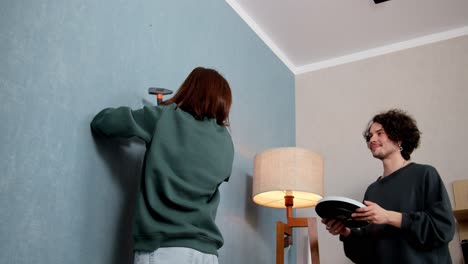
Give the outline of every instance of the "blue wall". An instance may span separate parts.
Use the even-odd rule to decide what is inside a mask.
[[[285,211],[259,207],[251,202],[252,164],[255,153],[273,147],[295,145],[294,76],[287,68],[225,2],[220,0],[134,1],[108,0],[11,0],[0,3],[0,119],[1,123],[0,146],[0,256],[2,263],[81,263],[130,263],[132,259],[131,225],[134,199],[144,148],[136,141],[121,141],[119,146],[110,141],[94,139],[90,132],[89,123],[95,113],[104,107],[126,105],[136,108],[155,103],[155,99],[147,94],[147,87],[157,86],[176,90],[189,72],[196,66],[213,67],[220,71],[232,85],[234,99],[231,120],[236,152],[233,173],[229,183],[222,185],[222,198],[217,220],[225,237],[225,245],[220,252],[220,263],[275,263],[275,221],[284,220]],[[294,254],[289,251],[288,261],[294,263]]]

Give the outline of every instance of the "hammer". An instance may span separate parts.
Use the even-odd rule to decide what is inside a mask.
[[[162,102],[163,96],[164,95],[168,94],[172,94],[172,91],[164,88],[151,87],[148,89],[148,93],[151,94],[155,94],[157,99],[157,103],[158,105]]]

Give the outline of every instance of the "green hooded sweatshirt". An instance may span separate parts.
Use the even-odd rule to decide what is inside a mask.
[[[165,106],[153,106],[135,110],[125,107],[104,109],[94,117],[90,127],[95,133],[108,137],[138,137],[146,143],[146,152],[137,200],[133,230],[134,251],[153,251],[161,247],[188,247],[205,253],[217,255],[217,251],[223,244],[223,238],[215,222],[216,214],[220,198],[218,187],[224,181],[228,181],[232,168],[234,149],[231,137],[226,127],[219,126],[214,119],[198,120],[173,104]]]

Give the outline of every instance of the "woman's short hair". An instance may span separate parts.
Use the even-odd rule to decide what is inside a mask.
[[[420,137],[421,133],[418,128],[415,119],[408,114],[404,111],[399,109],[392,109],[388,111],[380,113],[374,116],[369,122],[367,127],[363,134],[363,135],[367,143],[370,139],[369,134],[369,130],[372,124],[375,123],[381,124],[383,128],[389,139],[395,142],[401,141],[401,154],[405,160],[409,160],[412,152],[419,146],[420,142]]]
[[[201,67],[197,67],[189,74],[175,95],[171,98],[161,103],[161,105],[167,105],[173,103],[177,104],[177,107],[193,115],[196,119],[201,120],[206,118],[210,119],[215,118],[218,125],[225,126],[229,126],[229,114],[232,101],[232,96],[229,84],[223,76],[215,70],[213,69]]]

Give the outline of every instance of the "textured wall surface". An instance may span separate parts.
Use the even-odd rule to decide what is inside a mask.
[[[131,225],[135,192],[139,177],[144,148],[139,141],[117,141],[95,139],[90,132],[89,124],[94,114],[103,108],[126,105],[136,109],[146,104],[155,104],[155,98],[147,94],[147,87],[156,86],[176,90],[190,71],[197,66],[211,67],[220,71],[231,84],[234,98],[231,116],[232,134],[236,149],[233,173],[229,182],[221,186],[222,196],[217,220],[225,238],[225,245],[220,251],[220,264],[251,263],[273,263],[275,256],[275,222],[285,218],[284,211],[258,207],[251,200],[252,166],[255,153],[272,147],[293,146],[295,142],[294,76],[286,67],[224,1],[215,0],[197,1],[160,1],[138,0],[134,1],[50,0],[36,0],[3,1],[0,5],[0,119],[1,123],[0,142],[0,254],[2,263],[70,263],[132,263]],[[290,263],[295,263],[294,250],[286,254]]]

